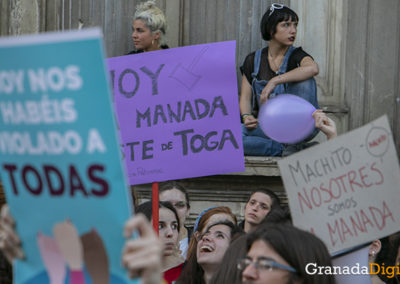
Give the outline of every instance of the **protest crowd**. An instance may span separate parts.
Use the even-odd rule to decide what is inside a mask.
[[[153,213],[153,201],[147,201],[135,207],[135,215],[126,221],[123,234],[126,238],[120,261],[131,278],[140,277],[143,284],[175,283],[179,284],[242,283],[276,284],[285,283],[336,284],[335,275],[327,273],[316,273],[306,268],[311,262],[316,267],[333,267],[333,257],[329,252],[325,242],[312,233],[293,226],[290,208],[282,202],[273,190],[262,188],[250,193],[244,208],[244,220],[239,220],[228,206],[207,207],[198,215],[194,224],[188,224],[186,219],[190,211],[190,197],[184,186],[176,181],[160,182],[159,199],[158,234],[152,229]],[[318,74],[318,66],[310,55],[300,47],[294,48],[299,17],[289,7],[275,3],[266,10],[260,22],[262,38],[268,42],[268,46],[248,55],[241,66],[240,116],[244,151],[245,155],[262,156],[288,156],[314,146],[313,138],[321,131],[329,141],[337,136],[336,124],[318,106],[314,76]],[[314,130],[301,141],[292,144],[278,142],[266,136],[260,127],[258,119],[261,105],[282,93],[296,94],[309,102],[317,109],[312,115],[315,121]],[[132,36],[136,49],[128,54],[136,54],[169,48],[163,40],[166,30],[166,20],[161,10],[156,7],[151,0],[137,7],[132,26]],[[12,263],[14,259],[24,259],[23,245],[15,229],[16,225],[7,205],[3,205],[0,218],[0,284],[11,283]],[[395,234],[367,243],[369,262],[396,267],[400,261],[400,233]],[[397,269],[393,275],[383,272],[370,274],[371,283],[400,283],[400,273]],[[136,238],[129,238],[136,231]]]

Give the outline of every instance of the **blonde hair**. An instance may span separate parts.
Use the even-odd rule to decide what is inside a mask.
[[[154,1],[147,1],[141,3],[137,5],[135,14],[134,15],[134,20],[142,20],[147,27],[149,28],[152,33],[159,31],[160,33],[160,44],[165,43],[163,42],[165,33],[166,33],[167,25],[166,19],[164,13],[156,6]]]

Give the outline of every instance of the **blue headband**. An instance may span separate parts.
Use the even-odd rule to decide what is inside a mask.
[[[206,209],[201,212],[196,219],[193,232],[196,232],[197,231],[199,222],[203,215],[210,210],[214,208],[217,208],[215,207],[210,207]]]

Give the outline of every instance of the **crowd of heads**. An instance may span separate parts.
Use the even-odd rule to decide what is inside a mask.
[[[184,186],[175,181],[162,183],[159,192],[159,222],[158,226],[159,238],[163,245],[162,258],[163,273],[179,268],[179,272],[170,277],[169,282],[191,284],[228,283],[234,284],[239,283],[252,284],[275,283],[273,284],[288,283],[327,284],[335,283],[334,275],[322,274],[311,275],[305,272],[307,264],[314,263],[319,266],[332,266],[331,257],[323,241],[314,235],[292,226],[289,208],[282,206],[280,199],[274,191],[263,188],[250,193],[244,208],[244,220],[240,223],[229,207],[223,206],[207,208],[199,214],[192,229],[185,226],[191,210],[189,195]],[[132,30],[132,38],[137,50],[150,51],[162,48],[167,27],[166,19],[162,11],[154,5],[154,1],[147,1],[138,5],[133,19]],[[269,42],[276,34],[278,24],[284,21],[297,23],[299,19],[296,13],[285,5],[275,3],[270,6],[263,16],[260,25],[262,37]],[[374,254],[374,262],[395,265],[400,262],[400,235],[379,240],[379,253]],[[151,200],[136,206],[135,212],[143,214],[149,222],[153,222],[153,210]],[[390,279],[381,276],[386,283],[398,283],[398,278]]]
[[[229,207],[223,206],[211,207],[204,210],[197,216],[190,239],[185,260],[185,265],[175,283],[201,284],[206,283],[334,283],[333,277],[325,275],[311,276],[305,273],[305,267],[308,262],[316,262],[321,265],[327,266],[332,265],[328,251],[323,242],[310,233],[298,229],[291,225],[290,213],[287,207],[282,207],[279,197],[272,190],[262,189],[250,193],[245,205],[243,222],[238,225],[237,218]],[[185,228],[184,224],[190,208],[188,193],[182,185],[176,182],[168,182],[160,185],[159,220],[159,236],[165,246],[164,253],[164,258],[169,257],[174,249],[172,243],[178,246],[179,228]],[[143,213],[148,220],[152,220],[152,203],[148,201],[136,207],[136,213]],[[244,228],[249,228],[245,233]]]
[[[193,225],[193,231],[188,235],[189,243],[185,257],[185,264],[173,283],[205,284],[228,283],[234,284],[245,283],[275,283],[296,283],[325,284],[336,283],[334,275],[324,274],[309,274],[306,270],[307,264],[314,263],[318,266],[327,267],[332,266],[332,259],[323,241],[311,233],[299,229],[292,225],[291,216],[288,207],[281,204],[280,199],[274,191],[267,189],[259,189],[250,193],[244,207],[243,221],[238,223],[237,218],[230,208],[225,206],[210,207],[199,213]],[[160,186],[159,236],[165,245],[164,258],[170,256],[174,248],[172,243],[178,246],[179,228],[186,228],[184,224],[190,208],[188,191],[178,182],[168,182]],[[374,261],[378,263],[396,264],[400,259],[400,239],[399,234],[372,242],[369,251],[373,251]],[[145,214],[148,220],[152,220],[151,202],[145,202],[137,207],[136,211]],[[390,279],[383,275],[381,279],[388,283],[396,283],[396,278]]]

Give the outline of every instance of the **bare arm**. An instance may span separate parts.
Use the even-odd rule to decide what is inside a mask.
[[[334,121],[328,117],[326,115],[322,110],[316,110],[312,115],[315,120],[315,127],[319,129],[326,135],[328,140],[333,138],[337,136],[337,130],[336,125]]]
[[[242,116],[245,127],[249,129],[253,129],[257,127],[257,120],[252,114],[251,116],[252,111],[251,107],[252,93],[251,85],[249,83],[245,75],[242,76],[242,81],[240,98],[239,103],[241,116]]]
[[[278,76],[276,76],[271,79],[263,90],[260,99],[262,104],[268,99],[270,94],[276,86],[276,85],[285,83],[303,81],[308,79],[319,74],[319,69],[317,64],[310,56],[306,56],[300,61],[300,66],[290,71]]]

